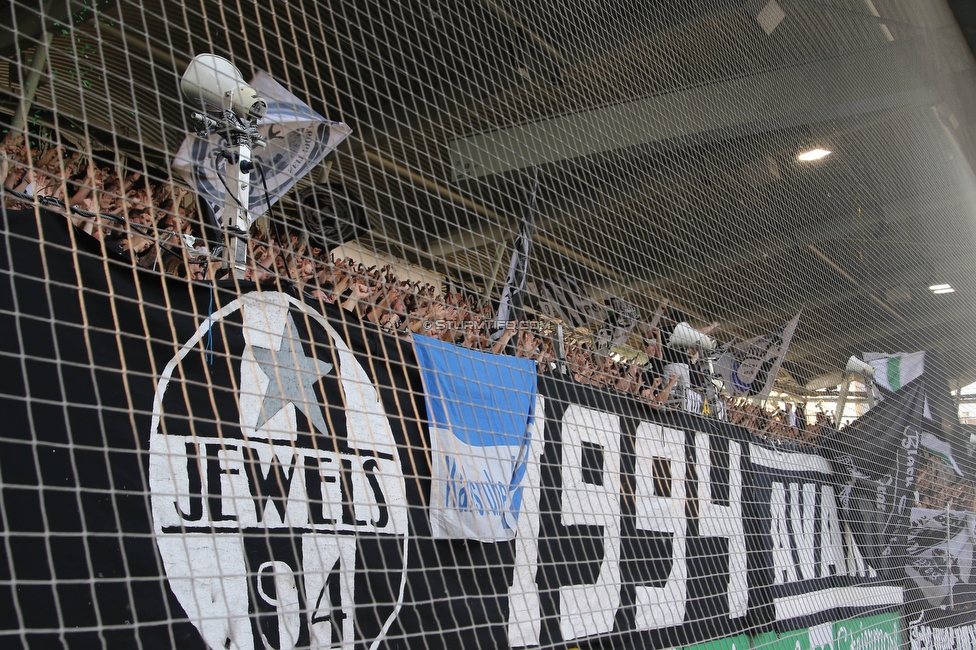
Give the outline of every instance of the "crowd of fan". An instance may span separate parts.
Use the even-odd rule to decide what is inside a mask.
[[[664,350],[660,328],[651,328],[641,334],[642,354],[625,361],[585,337],[567,337],[560,346],[555,330],[543,321],[511,322],[503,330],[495,320],[491,302],[454,290],[443,291],[429,283],[399,280],[392,266],[367,267],[351,258],[333,259],[328,250],[302,240],[298,233],[278,234],[259,228],[252,229],[249,255],[250,265],[246,278],[258,282],[272,282],[285,278],[299,285],[306,293],[326,303],[336,303],[387,332],[430,336],[472,349],[511,354],[536,361],[539,372],[564,372],[580,384],[627,394],[657,409],[682,407],[677,375],[669,373],[662,359]],[[727,419],[769,440],[797,445],[815,445],[824,428],[832,425],[821,411],[813,423],[808,423],[801,406],[789,411],[721,397]],[[699,360],[691,354],[692,365]]]
[[[960,478],[949,464],[934,454],[924,449],[919,453],[916,485],[918,507],[942,510],[950,503],[950,509],[971,512],[976,512],[976,483],[966,478]]]
[[[335,304],[390,333],[431,336],[472,349],[511,354],[536,361],[540,372],[562,372],[584,385],[627,394],[658,409],[682,407],[677,375],[668,373],[662,357],[661,331],[655,327],[639,334],[642,349],[638,356],[625,361],[586,337],[570,336],[560,345],[553,330],[537,322],[511,324],[500,332],[491,303],[455,290],[442,291],[430,283],[399,280],[391,266],[368,268],[352,259],[334,259],[328,250],[310,243],[300,234],[269,230],[259,221],[249,235],[249,266],[245,278],[259,283],[289,281],[313,298]],[[213,279],[220,262],[211,259],[201,233],[197,204],[186,188],[169,182],[153,182],[138,171],[121,172],[112,165],[99,165],[96,157],[59,146],[28,147],[22,137],[7,136],[0,147],[0,176],[6,189],[41,199],[53,199],[75,210],[67,212],[72,224],[121,254],[131,255],[138,265],[193,280]],[[812,446],[834,425],[822,411],[809,423],[800,405],[789,405],[784,409],[719,396],[726,419],[756,435],[781,444]],[[958,479],[942,461],[923,452],[918,477],[919,506],[941,509],[950,502],[955,509],[976,511],[976,483]],[[7,208],[27,207],[26,201],[9,193],[3,198]],[[694,369],[698,359],[691,354],[689,360]]]
[[[8,134],[0,147],[0,174],[5,188],[33,197],[51,206],[56,202],[71,209],[68,213],[73,225],[119,252],[132,255],[141,266],[156,268],[166,273],[197,279],[205,279],[208,266],[206,262],[207,250],[199,231],[196,201],[187,200],[188,189],[169,182],[153,182],[137,170],[118,170],[114,164],[101,163],[97,156],[51,143],[43,147],[34,142],[29,146],[21,135]],[[24,201],[8,193],[4,200],[7,208],[28,207]]]
[[[667,403],[676,378],[648,377],[641,364],[616,362],[607,351],[594,349],[588,342],[564,341],[560,356],[554,330],[543,326],[539,321],[509,322],[507,327],[499,327],[494,320],[494,310],[488,301],[454,290],[443,292],[432,284],[399,280],[392,266],[367,267],[351,258],[334,260],[326,249],[304,242],[298,234],[277,235],[259,228],[252,231],[249,255],[251,262],[245,278],[256,282],[275,281],[284,277],[299,285],[306,293],[326,303],[335,303],[388,332],[430,336],[472,349],[511,354],[536,361],[541,373],[563,369],[580,383],[629,393],[660,408]]]
[[[643,354],[626,362],[584,338],[570,337],[559,346],[554,331],[535,321],[498,328],[490,302],[451,289],[445,292],[428,283],[399,280],[391,266],[368,268],[352,259],[334,259],[326,248],[310,243],[302,234],[268,226],[266,221],[258,220],[250,232],[247,279],[258,283],[287,281],[324,303],[335,303],[388,332],[431,336],[473,349],[512,354],[536,361],[540,372],[561,371],[583,385],[625,393],[656,408],[680,407],[682,399],[675,389],[679,377],[667,373],[662,359],[661,333],[656,327],[643,333]],[[201,232],[197,206],[185,187],[169,182],[153,182],[139,171],[122,172],[112,164],[99,164],[97,157],[61,146],[28,146],[23,137],[8,135],[3,142],[0,175],[6,188],[22,194],[57,200],[74,210],[68,213],[73,225],[121,253],[131,255],[138,265],[194,280],[212,279],[220,264],[210,258]],[[769,439],[802,444],[814,444],[824,423],[807,426],[804,417],[797,418],[747,402],[724,400],[727,419]],[[7,208],[25,207],[24,201],[9,194],[4,199]]]
[[[808,446],[816,445],[822,434],[833,428],[833,424],[823,411],[816,412],[814,422],[808,422],[805,412],[801,404],[789,404],[784,408],[764,407],[743,399],[728,400],[725,406],[729,421],[750,430],[755,434],[773,441]]]

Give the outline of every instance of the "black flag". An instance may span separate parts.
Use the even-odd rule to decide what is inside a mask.
[[[538,190],[538,180],[536,176],[533,180],[528,202],[523,217],[519,232],[515,240],[513,253],[505,286],[502,292],[496,317],[497,326],[496,337],[500,335],[508,325],[509,321],[516,321],[520,319],[524,301],[525,288],[528,276],[529,262],[531,257],[532,237],[535,225],[535,208]]]
[[[840,495],[845,514],[859,537],[858,541],[870,565],[882,570],[889,578],[900,578],[903,574],[904,561],[909,521],[913,506],[919,452],[922,442],[922,421],[924,405],[924,386],[918,378],[839,432],[833,434],[826,442],[837,474],[843,477]]]

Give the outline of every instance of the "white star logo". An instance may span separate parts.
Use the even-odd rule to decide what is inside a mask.
[[[277,351],[254,345],[251,349],[256,362],[269,380],[254,428],[259,428],[290,403],[300,410],[318,431],[324,434],[329,432],[320,404],[316,400],[315,385],[321,377],[332,372],[334,365],[306,355],[302,343],[296,335],[293,317],[289,314]]]

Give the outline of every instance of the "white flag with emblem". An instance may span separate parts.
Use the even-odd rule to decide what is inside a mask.
[[[729,394],[733,396],[744,396],[765,399],[769,394],[787,351],[800,317],[799,312],[793,319],[773,332],[745,341],[737,343],[724,353],[714,365],[715,374],[721,378]]]
[[[264,72],[258,72],[249,83],[268,103],[268,112],[257,124],[259,135],[266,145],[251,151],[252,159],[259,168],[251,173],[248,210],[255,216],[260,215],[276,202],[317,165],[351,133],[351,128],[343,123],[330,121],[321,116]],[[214,206],[218,220],[225,202],[226,162],[224,158],[217,159],[216,152],[227,147],[229,143],[219,134],[214,134],[207,138],[191,135],[184,140],[173,162],[173,169]]]

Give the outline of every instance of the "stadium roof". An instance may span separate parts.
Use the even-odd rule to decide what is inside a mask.
[[[664,297],[699,321],[721,320],[720,337],[761,335],[804,312],[785,367],[797,387],[840,369],[849,355],[865,351],[936,351],[958,385],[976,381],[976,176],[976,61],[948,4],[934,0],[706,0],[686,4],[608,0],[598,5],[558,1],[504,5],[495,0],[349,4],[294,1],[242,6],[148,1],[114,5],[96,17],[53,4],[65,28],[52,26],[51,68],[36,98],[41,120],[57,120],[59,127],[164,167],[189,128],[177,81],[191,55],[210,51],[229,57],[248,75],[263,68],[323,115],[349,123],[356,132],[336,153],[329,180],[352,187],[368,207],[372,230],[367,246],[447,272],[472,288],[500,287],[524,205],[529,176],[539,168],[541,189],[532,273],[539,278],[571,274],[596,297],[616,295],[650,311]],[[41,26],[20,3],[1,28],[0,53],[27,58]],[[0,70],[8,112],[20,90],[8,67]],[[833,153],[817,162],[799,162],[798,153],[817,146]],[[928,286],[950,283],[955,293],[935,295]],[[969,36],[975,19],[960,15]]]

